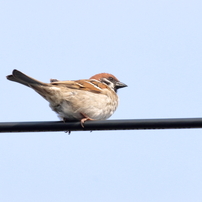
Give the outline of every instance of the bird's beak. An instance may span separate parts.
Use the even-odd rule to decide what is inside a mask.
[[[116,89],[127,87],[127,85],[123,83],[118,81],[117,83],[116,81]]]

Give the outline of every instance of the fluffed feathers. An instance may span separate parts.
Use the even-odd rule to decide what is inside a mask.
[[[61,119],[65,121],[80,120],[82,125],[87,120],[100,120],[109,118],[113,114],[116,109],[118,105],[118,97],[116,93],[118,88],[122,88],[128,86],[119,81],[116,77],[111,74],[105,73],[97,74],[93,76],[89,79],[85,79],[73,81],[59,81],[56,79],[52,79],[50,83],[44,83],[30,77],[17,70],[13,70],[12,75],[7,76],[7,79],[24,85],[29,87],[33,89],[48,101],[50,104],[51,109],[57,113]]]

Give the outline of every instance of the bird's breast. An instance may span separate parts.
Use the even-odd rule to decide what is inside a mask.
[[[107,119],[108,118],[113,114],[116,109],[118,105],[118,96],[114,93],[107,92],[103,93],[95,93],[87,91],[75,90],[73,91],[68,91],[64,93],[61,97],[60,102],[56,103],[50,101],[50,105],[51,109],[57,113],[58,113],[59,117],[63,119],[64,118],[68,120],[81,120],[83,117],[82,113],[92,119],[99,120]]]

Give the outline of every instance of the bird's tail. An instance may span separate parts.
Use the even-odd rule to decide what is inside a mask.
[[[24,85],[30,87],[32,87],[36,85],[46,86],[48,84],[39,81],[30,77],[15,69],[14,71],[13,69],[12,75],[8,75],[7,78],[8,80],[16,82]]]
[[[7,78],[8,80],[16,82],[32,88],[33,89],[48,101],[53,103],[58,102],[55,97],[55,92],[60,90],[56,88],[52,89],[50,84],[41,82],[28,76],[17,70],[13,70],[12,75],[8,75]]]

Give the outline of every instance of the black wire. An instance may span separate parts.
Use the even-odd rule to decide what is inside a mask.
[[[119,120],[115,120],[93,121],[86,121],[84,124],[84,129],[79,122],[66,122],[66,123],[58,121],[38,122],[0,122],[0,132],[25,132],[60,131],[85,131],[108,130],[126,130],[149,129],[174,129],[197,128],[202,128],[202,118],[176,118],[174,119],[139,119]]]

